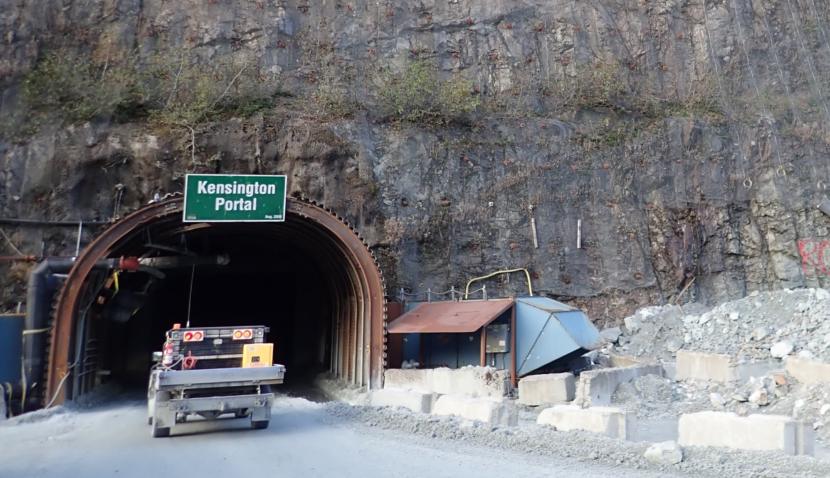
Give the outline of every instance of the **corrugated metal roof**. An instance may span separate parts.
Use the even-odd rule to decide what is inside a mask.
[[[513,299],[495,299],[491,300],[463,301],[459,302],[450,301],[423,303],[391,322],[387,327],[388,333],[471,333],[490,323],[511,307],[514,303]]]

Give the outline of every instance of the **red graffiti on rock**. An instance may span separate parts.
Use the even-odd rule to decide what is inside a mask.
[[[825,275],[830,275],[830,239],[819,240],[813,239],[803,239],[798,241],[798,247],[802,262],[802,270],[806,276]]]

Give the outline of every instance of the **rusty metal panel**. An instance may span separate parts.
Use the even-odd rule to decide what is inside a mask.
[[[449,301],[422,303],[389,324],[388,332],[393,334],[410,333],[470,333],[476,331],[493,321],[513,305],[513,299],[496,299],[492,300],[463,301],[459,302]]]

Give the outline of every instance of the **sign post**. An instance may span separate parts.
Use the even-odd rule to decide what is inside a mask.
[[[286,192],[286,175],[194,174],[187,174],[185,180],[185,192],[183,214],[183,222],[280,222],[285,220]]]

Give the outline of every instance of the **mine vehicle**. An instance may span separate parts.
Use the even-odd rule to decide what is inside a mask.
[[[182,327],[175,323],[173,328],[167,331],[162,351],[153,353],[154,364],[151,370],[148,388],[148,424],[152,426],[152,436],[157,437],[169,436],[172,427],[197,416],[210,420],[226,417],[244,418],[249,416],[252,429],[268,428],[274,396],[269,387],[283,383],[285,372],[283,365],[273,363],[273,344],[264,342],[269,328],[264,326],[220,327]]]

